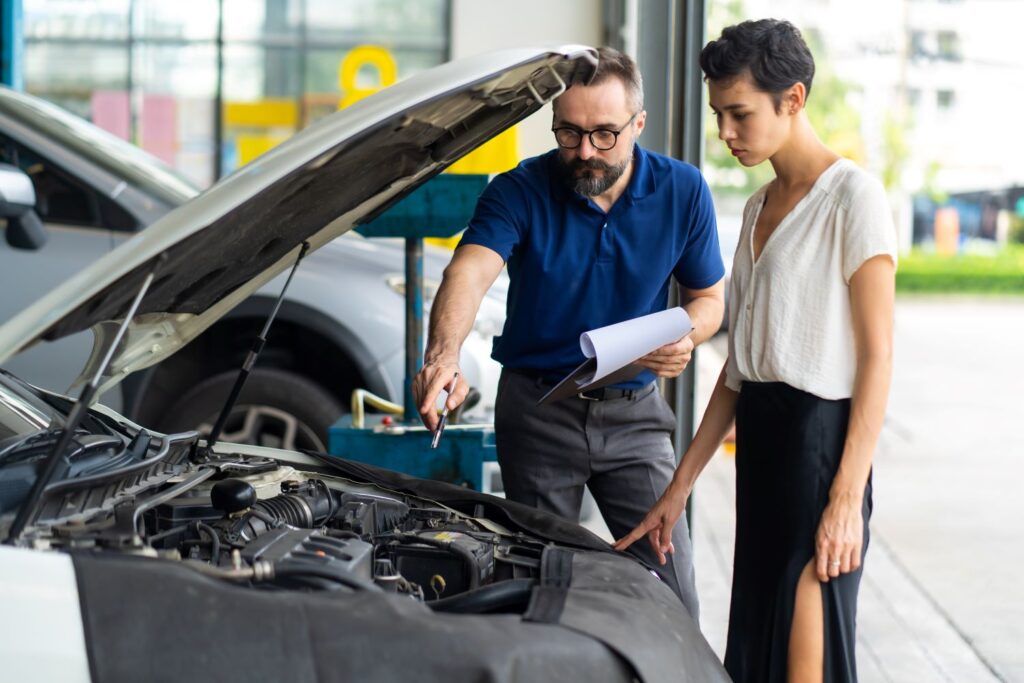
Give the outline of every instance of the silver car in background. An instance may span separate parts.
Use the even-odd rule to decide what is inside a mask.
[[[295,275],[261,359],[227,425],[226,440],[278,447],[326,450],[326,430],[348,407],[352,390],[360,388],[401,404],[404,378],[403,241],[365,238],[351,231],[311,255]],[[5,320],[148,225],[199,194],[199,190],[167,165],[140,149],[41,99],[0,87],[0,162],[19,168],[30,177],[36,194],[36,212],[44,223],[33,229],[5,230],[0,245],[0,273],[4,294],[0,299],[0,320]],[[251,345],[283,285],[284,274],[266,284],[197,340],[164,362],[134,375],[105,397],[104,402],[133,419],[168,433],[212,424]],[[474,330],[465,344],[461,363],[468,382],[482,393],[480,403],[464,412],[465,419],[488,420],[493,410],[499,367],[489,358],[491,341],[504,325],[504,277],[485,299]],[[29,382],[49,390],[66,391],[92,348],[91,335],[83,333],[34,347],[3,366]],[[425,304],[427,311],[451,252],[428,245],[424,252]],[[194,284],[197,291],[205,285],[201,278]]]

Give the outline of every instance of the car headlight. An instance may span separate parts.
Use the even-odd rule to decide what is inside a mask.
[[[494,287],[487,293],[483,299],[472,329],[475,333],[488,340],[500,334],[504,326],[506,289],[499,287]],[[423,292],[424,314],[429,313],[433,301],[440,286],[440,282],[424,277],[423,286]],[[389,288],[404,299],[406,290],[404,275],[394,275],[386,277],[386,283]]]
[[[429,307],[435,297],[440,285],[439,281],[433,280],[428,278],[424,278],[423,283],[423,294],[425,307]],[[392,275],[385,278],[387,286],[393,291],[404,299],[406,293],[405,280],[404,275]]]

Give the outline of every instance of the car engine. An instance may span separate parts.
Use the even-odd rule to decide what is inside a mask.
[[[340,591],[387,591],[421,601],[437,611],[478,613],[523,612],[539,573],[543,543],[521,532],[509,532],[480,514],[468,515],[436,503],[333,476],[327,468],[298,468],[270,457],[204,452],[195,433],[159,437],[141,430],[129,437],[84,435],[66,459],[67,472],[75,475],[48,487],[39,511],[18,544],[70,552],[112,552],[144,555],[183,563],[202,574],[261,590]],[[18,454],[25,467],[7,467],[0,475],[0,513],[4,507],[3,490],[12,491],[31,466],[33,449],[27,448]]]

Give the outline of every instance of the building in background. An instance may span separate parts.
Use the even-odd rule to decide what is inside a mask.
[[[604,41],[602,4],[599,0],[523,1],[512,4],[474,0],[95,0],[24,0],[25,90],[62,106],[159,156],[204,187],[325,115],[399,79],[455,58],[506,47],[575,43],[597,45]],[[552,148],[549,111],[529,119],[491,147],[501,149],[487,170],[502,170],[519,159]]]
[[[392,80],[447,61],[450,47],[450,3],[446,0],[185,0],[98,0],[92,3],[69,0],[24,0],[25,90],[59,104],[159,156],[204,186],[336,108],[343,100]],[[353,48],[369,43],[384,47],[390,56],[394,73],[387,73],[369,60],[345,75],[340,65]]]
[[[1024,151],[1024,140],[1012,128],[1013,113],[1024,107],[1024,52],[1018,48],[1020,28],[1024,23],[1024,3],[1001,0],[840,0],[712,0],[722,14],[725,8],[746,18],[776,17],[792,20],[824,54],[815,55],[849,86],[846,103],[858,110],[864,155],[862,164],[885,181],[901,218],[903,243],[933,239],[935,208],[948,204],[958,212],[960,242],[973,237],[1004,241],[1008,216],[1016,211],[1017,188],[1024,185],[1024,167],[1018,162]]]

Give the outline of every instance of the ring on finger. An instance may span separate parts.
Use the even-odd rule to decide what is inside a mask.
[[[841,566],[841,561],[839,560],[834,560],[830,561],[829,566],[833,568],[837,568]]]

